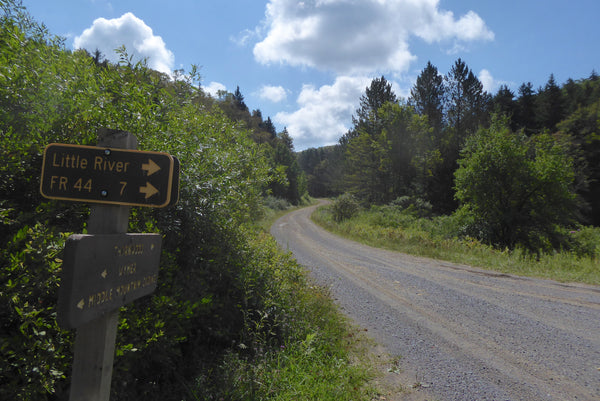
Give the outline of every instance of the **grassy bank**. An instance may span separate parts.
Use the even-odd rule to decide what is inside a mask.
[[[344,237],[373,246],[411,254],[475,266],[504,273],[552,279],[563,282],[576,282],[600,285],[600,261],[597,255],[580,256],[574,252],[561,252],[532,254],[519,249],[511,250],[500,250],[484,244],[472,238],[459,238],[455,235],[457,231],[456,222],[452,217],[446,216],[431,218],[419,218],[409,213],[383,207],[360,211],[353,217],[337,223],[333,218],[329,207],[321,207],[311,216],[315,222],[332,232]],[[583,243],[589,242],[589,247],[597,250],[597,229],[585,228],[581,231],[570,233],[575,236],[584,237],[579,240]]]
[[[252,255],[251,260],[260,261],[253,267],[248,265],[247,270],[254,271],[247,280],[256,280],[258,275],[270,285],[259,295],[268,300],[261,310],[248,311],[247,326],[243,331],[245,335],[221,360],[197,379],[196,386],[188,389],[189,400],[225,399],[242,400],[370,400],[379,394],[370,383],[377,373],[373,364],[361,361],[371,360],[367,354],[368,343],[358,328],[352,326],[336,307],[326,290],[311,284],[303,267],[298,264],[291,255],[282,252],[267,231],[276,219],[295,209],[283,201],[272,198],[266,200],[262,219],[247,238],[252,238],[248,250]],[[304,206],[313,203],[311,199],[304,199]]]

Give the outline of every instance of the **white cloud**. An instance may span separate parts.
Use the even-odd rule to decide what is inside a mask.
[[[160,36],[155,36],[151,28],[142,20],[131,13],[127,13],[119,18],[108,20],[100,17],[94,21],[91,27],[84,30],[82,34],[74,38],[74,48],[84,48],[91,52],[99,49],[111,62],[119,62],[119,57],[114,50],[124,45],[129,55],[133,55],[135,61],[148,58],[148,66],[153,69],[170,74],[174,65],[174,56]]]
[[[491,73],[486,69],[482,69],[479,74],[478,78],[481,82],[483,86],[484,91],[491,93],[495,90],[497,86],[498,86]]]
[[[276,103],[280,102],[286,99],[287,93],[285,89],[281,86],[272,86],[264,85],[260,90],[258,95],[262,99],[270,101]]]
[[[264,64],[277,63],[331,70],[339,74],[371,74],[377,71],[406,72],[416,57],[409,50],[409,39],[414,36],[429,42],[446,43],[450,48],[476,40],[493,40],[494,35],[479,16],[472,11],[457,19],[452,12],[439,10],[439,0],[316,0],[299,2],[295,0],[271,0],[267,5],[265,27],[266,37],[253,48],[256,61]]]
[[[236,36],[230,36],[230,41],[238,45],[239,46],[245,46],[250,42],[259,36],[259,29],[251,30],[245,29]]]
[[[516,85],[512,82],[495,79],[492,75],[491,72],[486,69],[482,69],[479,74],[478,77],[483,86],[484,91],[486,91],[491,94],[495,94],[503,84],[509,87]]]
[[[308,147],[317,147],[335,144],[341,136],[349,130],[352,115],[358,106],[360,97],[371,82],[371,78],[342,76],[335,79],[334,85],[325,85],[317,89],[311,85],[304,85],[300,94],[297,99],[299,109],[292,113],[280,112],[275,115],[274,120],[279,124],[286,126],[294,141],[296,150],[302,150]]]
[[[456,21],[453,13],[449,11],[437,11],[437,1],[421,1],[421,3],[431,3],[432,8],[427,11],[424,20],[430,19],[430,23],[421,24],[415,27],[414,33],[429,43],[436,42],[440,42],[449,39],[453,39],[461,41],[494,40],[494,33],[488,29],[484,21],[475,12],[471,11]]]
[[[219,91],[226,91],[226,86],[218,82],[217,82],[212,81],[208,86],[203,86],[203,91],[209,94],[214,97],[217,97]]]

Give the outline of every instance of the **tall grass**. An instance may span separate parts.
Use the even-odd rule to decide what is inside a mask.
[[[458,237],[461,229],[459,220],[452,216],[442,216],[430,218],[419,218],[409,211],[404,211],[396,207],[383,206],[360,211],[355,217],[337,223],[328,207],[319,208],[312,217],[315,222],[327,229],[344,237],[373,246],[411,254],[475,266],[490,269],[504,273],[551,279],[563,282],[576,282],[600,285],[600,229],[585,227],[578,231],[567,232],[572,238],[573,248],[568,251],[533,254],[522,249],[497,249],[470,237]]]
[[[356,355],[363,352],[360,338],[333,304],[329,296],[317,289],[311,288],[297,300],[298,307],[295,311],[295,332],[277,349],[259,353],[251,358],[245,357],[243,352],[232,352],[225,359],[222,366],[222,399],[241,400],[370,400],[373,391],[369,384],[374,374],[369,366],[355,363]]]

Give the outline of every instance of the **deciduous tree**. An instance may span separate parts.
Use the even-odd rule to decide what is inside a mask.
[[[573,160],[568,155],[564,147],[548,134],[542,134],[528,138],[523,133],[512,133],[505,118],[494,121],[490,129],[482,129],[475,135],[468,139],[459,162],[460,167],[456,172],[456,197],[462,205],[461,213],[470,218],[467,233],[493,245],[504,247],[513,247],[520,244],[534,251],[560,245],[560,237],[555,229],[559,225],[567,225],[574,222],[577,209],[572,185],[574,178]]]
[[[587,222],[596,225],[600,225],[600,100],[588,106],[580,108],[567,118],[558,124],[557,127],[560,132],[569,136],[571,140],[572,153],[576,161],[577,173],[576,181],[579,185],[578,191],[586,202],[588,206],[584,212]]]

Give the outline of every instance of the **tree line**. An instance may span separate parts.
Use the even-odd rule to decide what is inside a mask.
[[[453,214],[468,207],[470,216],[480,210],[478,236],[495,244],[512,245],[518,242],[536,243],[517,234],[518,239],[503,235],[495,222],[482,220],[505,219],[500,225],[513,224],[513,220],[533,219],[536,227],[542,224],[542,214],[549,224],[600,224],[599,118],[600,114],[600,81],[594,71],[588,78],[575,81],[570,79],[560,87],[552,74],[545,85],[535,90],[530,82],[520,85],[517,95],[504,84],[494,96],[485,91],[481,82],[460,57],[444,76],[429,62],[419,75],[407,99],[398,99],[386,77],[375,78],[360,99],[360,104],[353,117],[352,127],[335,146],[304,151],[298,154],[299,163],[307,178],[307,188],[313,196],[333,196],[348,192],[365,205],[388,204],[400,198],[407,198],[426,206],[435,214]],[[501,198],[504,206],[485,205],[499,210],[494,217],[483,213],[483,206],[475,204],[495,186],[507,194]],[[511,164],[502,164],[510,152],[521,157],[511,160],[530,172],[510,170]],[[541,190],[539,186],[565,189],[565,193],[555,198]],[[477,188],[467,188],[476,178],[489,182]],[[553,208],[552,219],[542,211],[544,207]],[[505,173],[514,174],[511,182],[501,179]],[[541,199],[534,205],[525,199],[537,196]],[[557,179],[543,181],[543,174]],[[466,174],[467,169],[484,177]]]
[[[300,168],[294,150],[293,140],[285,127],[279,134],[270,117],[264,120],[260,109],[256,109],[251,112],[244,101],[244,97],[238,85],[233,93],[222,91],[218,91],[216,102],[229,118],[242,124],[251,131],[252,138],[264,151],[268,159],[275,178],[269,183],[265,193],[276,198],[283,199],[294,205],[298,205],[301,199],[307,192],[305,177]]]

